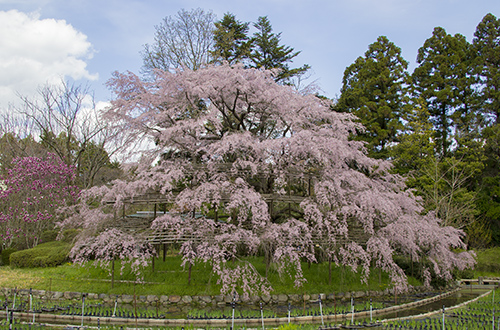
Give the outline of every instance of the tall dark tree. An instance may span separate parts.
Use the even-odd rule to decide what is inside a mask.
[[[477,99],[475,94],[474,87],[476,81],[471,71],[472,58],[469,44],[463,35],[457,34],[453,36],[449,34],[442,27],[436,27],[431,37],[425,41],[424,45],[419,49],[417,59],[418,66],[413,73],[413,85],[418,95],[425,100],[434,126],[437,152],[442,157],[446,157],[452,144],[451,132],[455,127],[457,134],[457,138],[463,137],[470,140],[470,134],[477,131],[477,126],[479,122],[477,118]]]
[[[394,166],[393,170],[398,174],[410,176],[406,183],[413,188],[419,185],[418,181],[422,178],[419,173],[426,163],[433,162],[435,157],[434,152],[435,148],[432,137],[433,133],[433,126],[429,119],[429,114],[422,100],[417,99],[409,104],[409,111],[405,111],[405,126],[398,138],[398,143],[390,147],[390,157]]]
[[[249,23],[242,22],[236,19],[234,15],[230,13],[226,13],[220,21],[215,22],[215,28],[213,33],[214,39],[214,48],[211,53],[213,58],[212,61],[216,63],[220,63],[226,61],[230,64],[237,62],[241,62],[250,57],[251,47],[251,42],[248,35],[249,29]]]
[[[491,229],[493,245],[500,245],[500,142],[500,20],[489,12],[478,25],[475,32],[473,42],[473,48],[477,55],[475,66],[480,82],[482,113],[486,120],[487,127],[482,132],[482,139],[480,140],[484,145],[484,149],[486,160],[484,163],[485,167],[481,175],[481,183],[478,195],[478,207],[481,212],[481,218],[484,219],[484,224]]]
[[[483,105],[485,113],[491,116],[491,119],[498,124],[500,124],[500,20],[490,13],[485,16],[476,28],[473,41],[473,48],[477,55],[477,61],[475,66],[482,83],[482,93]]]
[[[481,179],[481,186],[479,191],[478,206],[481,211],[481,214],[487,224],[492,228],[493,240],[496,245],[500,245],[500,124],[495,124],[494,126],[488,127],[483,131],[483,135],[485,143],[485,153],[486,157],[485,166]]]
[[[401,56],[401,49],[391,42],[384,36],[380,36],[369,48],[364,57],[360,57],[344,71],[343,84],[340,97],[336,107],[337,111],[354,113],[365,127],[364,132],[359,132],[359,138],[368,142],[368,148],[371,155],[378,158],[388,158],[387,148],[390,144],[397,141],[398,130],[403,126],[400,119],[403,115],[408,98],[405,86],[408,75],[407,71],[408,62]]]
[[[293,61],[294,58],[300,54],[300,51],[295,52],[293,48],[289,46],[281,45],[281,33],[277,34],[273,32],[271,23],[266,15],[262,17],[259,17],[257,23],[254,23],[254,27],[258,30],[254,34],[251,40],[253,45],[250,57],[252,64],[251,66],[256,68],[271,69],[279,69],[280,71],[275,79],[278,82],[287,84],[290,83],[292,78],[304,74],[310,67],[308,64],[298,68],[290,68],[289,63]]]

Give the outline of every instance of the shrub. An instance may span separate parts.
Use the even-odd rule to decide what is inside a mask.
[[[68,255],[70,248],[70,244],[59,241],[55,241],[53,242],[43,243],[34,248],[20,251],[11,254],[10,259],[10,265],[14,267],[26,268],[43,267],[54,267],[62,264],[67,261]]]
[[[44,231],[41,236],[41,242],[44,243],[55,241],[57,239],[58,231],[56,230],[46,230],[48,231]]]
[[[68,230],[64,230],[59,238],[62,242],[71,243],[72,243],[74,239],[78,234],[81,231],[77,229],[66,229]]]
[[[1,251],[1,261],[2,265],[9,265],[9,259],[11,254],[17,251],[16,249],[12,248],[8,248]]]

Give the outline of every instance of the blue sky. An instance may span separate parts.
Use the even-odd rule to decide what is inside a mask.
[[[62,78],[84,83],[88,81],[97,101],[107,102],[112,96],[105,86],[113,71],[129,70],[138,73],[142,64],[140,53],[145,43],[152,43],[156,26],[166,16],[173,16],[181,9],[201,8],[212,11],[220,19],[227,12],[233,13],[237,19],[246,22],[255,22],[259,16],[268,16],[275,32],[282,32],[282,43],[302,52],[294,61],[294,66],[311,65],[313,72],[312,79],[316,80],[325,95],[332,98],[339,94],[344,69],[367,50],[369,44],[375,42],[378,36],[384,35],[401,48],[405,59],[410,62],[410,71],[414,69],[417,51],[431,35],[434,27],[441,26],[450,34],[461,33],[471,42],[477,25],[488,12],[500,17],[500,0],[261,0],[183,0],[142,0],[0,0],[0,93],[0,110],[18,101],[18,94],[29,96],[35,93],[37,87],[47,82],[55,83]]]

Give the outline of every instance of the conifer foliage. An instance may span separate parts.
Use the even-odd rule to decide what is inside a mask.
[[[239,292],[245,294],[271,291],[264,274],[259,274],[250,263],[235,262],[243,256],[264,253],[280,272],[292,276],[299,287],[304,281],[301,269],[301,261],[317,262],[317,248],[332,261],[368,275],[372,264],[390,273],[396,288],[401,291],[407,287],[406,276],[393,259],[395,253],[409,255],[416,261],[426,257],[434,265],[432,274],[450,279],[450,272],[454,267],[465,268],[473,263],[470,253],[455,254],[449,248],[464,248],[461,231],[450,227],[441,227],[434,214],[421,215],[422,208],[398,176],[390,174],[388,162],[367,157],[362,143],[348,137],[360,127],[351,114],[332,112],[329,103],[312,95],[302,95],[290,87],[276,83],[272,71],[245,68],[237,63],[233,66],[223,65],[176,72],[155,71],[155,80],[142,80],[133,73],[116,73],[108,84],[117,95],[106,115],[110,123],[122,128],[131,140],[152,141],[130,181],[115,181],[112,186],[96,188],[86,191],[80,207],[81,220],[94,236],[109,228],[110,215],[86,206],[97,197],[104,201],[112,201],[116,210],[120,210],[124,202],[153,191],[169,199],[169,212],[156,218],[150,230],[173,232],[180,237],[194,237],[184,242],[181,249],[185,266],[200,262],[209,263],[219,279],[223,293]],[[298,207],[276,216],[275,206],[280,200],[282,204],[295,203]],[[307,190],[301,182],[311,182]],[[74,250],[75,257],[86,257]],[[287,196],[296,197],[292,202]]]

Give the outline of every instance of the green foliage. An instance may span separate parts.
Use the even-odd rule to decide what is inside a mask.
[[[415,190],[416,194],[423,197],[423,203],[427,211],[435,211],[443,221],[443,225],[451,225],[458,228],[464,229],[468,232],[483,235],[487,231],[481,230],[476,218],[479,213],[477,205],[477,195],[475,187],[475,183],[483,168],[484,155],[482,147],[468,143],[467,147],[460,146],[453,153],[446,157],[437,157],[433,137],[434,133],[426,106],[420,100],[408,113],[406,129],[400,137],[400,142],[389,150],[393,160],[395,172],[408,176],[407,185]],[[480,247],[476,243],[470,247]],[[469,243],[475,241],[469,239]]]
[[[484,153],[486,157],[485,166],[480,178],[480,185],[478,191],[478,199],[477,203],[482,221],[491,229],[491,240],[494,245],[500,245],[500,124],[496,124],[484,129],[482,134],[485,142]]]
[[[397,141],[398,132],[403,128],[400,118],[405,116],[408,99],[404,85],[408,77],[407,68],[409,63],[401,56],[401,49],[397,47],[385,37],[381,36],[369,48],[364,57],[359,57],[353,64],[346,68],[343,79],[342,94],[336,106],[336,111],[353,113],[359,118],[365,129],[358,131],[358,138],[367,142],[369,154],[374,157],[388,159],[387,147]]]
[[[468,224],[465,230],[467,235],[467,239],[469,247],[476,249],[484,249],[490,246],[493,239],[493,231],[489,222],[484,218],[480,217],[473,221],[472,223]]]
[[[468,136],[477,131],[477,109],[477,95],[474,89],[476,78],[472,73],[473,63],[471,57],[473,53],[469,44],[464,36],[459,34],[449,35],[441,26],[434,29],[433,34],[418,51],[417,61],[419,65],[412,74],[413,86],[418,96],[425,100],[434,126],[437,154],[444,157],[450,152],[452,128],[456,128],[456,134],[460,133],[463,136]]]
[[[234,15],[230,13],[226,13],[222,19],[215,23],[214,36],[214,50],[212,51],[213,61],[220,64],[222,61],[226,61],[230,64],[243,61],[244,59],[248,59],[250,55],[251,43],[247,34],[249,29],[249,23],[243,23],[236,19]]]
[[[481,100],[483,102],[485,111],[493,116],[493,120],[496,124],[500,124],[500,45],[499,41],[500,35],[500,20],[489,12],[478,25],[474,34],[473,47],[474,52],[479,56],[476,57],[474,67],[483,82]]]
[[[297,330],[301,328],[301,326],[297,324],[289,323],[287,324],[283,324],[278,327],[278,330]]]
[[[62,264],[67,261],[70,246],[68,243],[57,241],[44,243],[30,249],[24,250],[13,253],[10,256],[10,265],[13,267],[27,268],[42,267],[54,267]]]
[[[434,150],[435,146],[432,140],[433,131],[432,124],[429,120],[429,113],[423,101],[418,99],[415,103],[410,105],[411,109],[405,113],[406,117],[404,118],[407,123],[404,130],[398,135],[399,143],[396,144],[389,148],[389,154],[393,161],[395,172],[403,175],[408,174],[412,175],[411,179],[418,180],[418,173],[429,161],[434,159]],[[416,185],[416,183],[409,185],[412,186]]]
[[[291,83],[291,78],[302,75],[311,67],[307,64],[299,68],[290,68],[288,63],[292,62],[293,59],[301,53],[299,52],[295,52],[293,48],[289,46],[281,45],[281,33],[277,34],[273,32],[271,24],[267,16],[263,16],[258,18],[258,19],[254,26],[257,30],[251,39],[252,45],[252,51],[250,57],[252,64],[251,66],[256,68],[273,69],[279,69],[279,72],[275,78],[276,82]]]
[[[419,260],[418,262],[414,261],[411,258],[404,256],[399,255],[394,257],[394,261],[400,266],[408,277],[413,278],[420,283],[424,283],[424,270],[427,269],[431,272],[432,279],[430,284],[433,288],[440,289],[447,286],[446,280],[436,277],[433,266],[430,260]],[[459,274],[455,270],[455,275]]]
[[[500,273],[500,247],[490,248],[492,249],[479,250],[476,252],[477,256],[477,264],[475,269],[479,272],[496,273]]]
[[[67,229],[63,231],[60,238],[61,241],[67,243],[73,243],[73,241],[78,234],[79,234],[80,230],[76,229]]]
[[[406,177],[408,186],[421,197],[427,211],[435,211],[443,220],[442,225],[451,225],[464,231],[468,234],[467,242],[471,248],[480,248],[500,244],[500,62],[500,20],[489,12],[477,26],[472,45],[460,34],[451,35],[438,26],[418,51],[417,65],[409,80],[397,73],[405,72],[407,64],[400,56],[401,51],[382,36],[370,46],[364,57],[359,57],[344,73],[342,93],[333,110],[355,113],[367,130],[360,131],[356,138],[367,142],[368,151],[371,156],[393,160],[395,172]]]
[[[57,238],[59,230],[47,230],[42,233],[40,239],[41,243],[45,243],[55,241]]]
[[[18,250],[14,249],[15,248],[6,248],[1,251],[1,259],[2,265],[9,265],[10,263],[10,255]]]
[[[56,240],[61,241],[67,243],[72,243],[77,234],[81,231],[77,229],[65,229],[61,234],[59,230],[49,230],[42,233],[41,240],[42,243],[46,243],[56,241]]]

